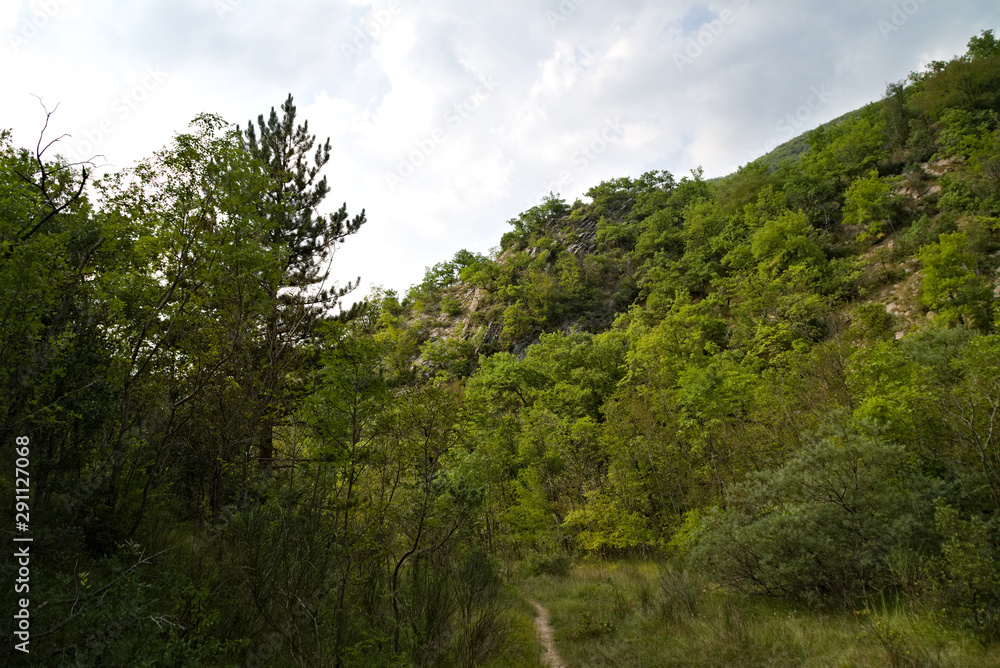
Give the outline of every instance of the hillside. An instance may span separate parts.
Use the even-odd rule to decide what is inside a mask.
[[[531,615],[549,608],[559,654],[580,665],[1000,665],[1000,264],[1000,44],[988,30],[969,42],[969,53],[889,86],[884,97],[716,181],[658,171],[602,182],[573,204],[554,196],[518,216],[489,257],[463,251],[433,267],[405,296],[386,291],[337,318],[327,317],[340,295],[322,291],[326,253],[365,223],[365,214],[318,215],[327,184],[317,176],[330,154],[296,120],[291,96],[271,122],[242,132],[207,114],[155,156],[88,189],[88,171],[0,139],[0,424],[10,452],[3,479],[17,494],[18,531],[31,537],[29,564],[0,561],[7,582],[30,575],[30,598],[11,602],[9,613],[33,639],[25,665],[538,666],[543,659]]]
[[[978,237],[976,274],[993,287],[992,188],[987,179],[990,146],[980,136],[995,126],[990,110],[946,109],[935,123],[919,107],[931,94],[918,92],[926,75],[914,75],[907,89],[896,83],[884,99],[828,123],[781,146],[729,176],[706,182],[697,169],[678,181],[666,171],[601,183],[587,191],[588,202],[567,203],[555,195],[516,218],[490,258],[465,251],[428,269],[424,281],[404,295],[377,295],[371,307],[389,312],[393,323],[407,329],[412,362],[426,374],[437,368],[418,352],[422,344],[458,345],[469,354],[456,362],[471,371],[478,355],[505,350],[520,354],[546,331],[601,333],[624,326],[631,318],[660,319],[681,294],[693,303],[711,302],[732,328],[747,326],[726,290],[726,283],[749,281],[755,264],[789,261],[788,251],[822,254],[822,270],[839,275],[838,282],[821,285],[815,295],[828,301],[825,316],[849,322],[851,309],[885,300],[891,315],[909,315],[896,324],[898,334],[935,312],[917,297],[921,274],[918,253],[939,235],[971,228]],[[768,232],[791,243],[797,235],[805,246],[792,251],[761,246]],[[805,219],[762,230],[764,219],[782,211],[803,214]],[[974,207],[955,207],[952,203],[961,193],[982,200]],[[890,122],[907,128],[891,146],[887,133]],[[818,343],[832,332],[817,330],[806,342]],[[890,295],[908,293],[903,305]],[[727,305],[720,309],[717,300],[725,293]]]
[[[802,601],[856,601],[865,591],[900,592],[894,558],[935,565],[919,572],[924,594],[987,635],[995,633],[1000,603],[995,570],[972,570],[972,554],[995,554],[1000,481],[991,472],[998,457],[991,418],[1000,393],[996,300],[1000,293],[1000,198],[997,52],[988,35],[970,43],[970,54],[888,87],[885,98],[817,129],[724,178],[707,183],[697,170],[679,180],[664,171],[601,183],[572,205],[554,196],[510,221],[512,228],[490,258],[463,252],[433,268],[405,297],[386,295],[372,304],[372,333],[408,352],[390,370],[401,383],[462,379],[475,414],[492,426],[481,438],[509,469],[487,503],[506,536],[492,536],[500,552],[512,556],[569,554],[618,558],[643,554],[684,555],[704,573],[740,591]],[[954,585],[963,576],[979,584]]]

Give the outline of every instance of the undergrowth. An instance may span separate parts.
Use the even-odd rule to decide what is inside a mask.
[[[943,626],[931,613],[886,600],[870,601],[861,609],[817,611],[782,601],[739,594],[715,586],[702,577],[670,566],[646,562],[582,563],[565,576],[541,575],[525,578],[519,585],[525,599],[537,600],[549,609],[558,651],[569,667],[719,666],[762,667],[789,666],[944,668],[1000,666],[1000,647],[984,645],[963,631]]]

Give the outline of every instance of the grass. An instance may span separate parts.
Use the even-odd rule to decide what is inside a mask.
[[[778,601],[747,597],[713,588],[701,578],[651,563],[588,563],[576,566],[568,577],[545,575],[524,579],[519,586],[525,599],[537,600],[549,609],[559,652],[570,667],[629,666],[757,666],[950,668],[1000,666],[1000,647],[984,647],[972,637],[940,625],[932,617],[883,602],[858,611],[816,612]]]
[[[508,635],[505,640],[502,652],[490,657],[487,661],[482,664],[484,668],[544,668],[541,658],[542,654],[542,648],[536,633],[534,617],[535,609],[527,600],[519,598],[507,612],[506,616]]]

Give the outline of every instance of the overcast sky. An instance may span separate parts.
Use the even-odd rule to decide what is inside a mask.
[[[701,165],[708,177],[726,175],[790,137],[881,97],[886,85],[929,63],[962,54],[970,37],[1000,25],[1000,4],[995,0],[659,0],[407,0],[278,2],[274,0],[0,0],[0,128],[13,128],[16,145],[34,146],[45,117],[36,95],[55,113],[49,136],[69,132],[59,151],[76,158],[102,154],[101,163],[122,169],[164,145],[199,112],[212,112],[242,126],[292,95],[312,132],[332,139],[333,157],[326,170],[333,191],[325,204],[329,211],[346,202],[351,215],[365,207],[369,223],[337,252],[334,273],[341,281],[361,275],[363,294],[374,284],[401,291],[421,280],[425,267],[451,258],[461,247],[484,253],[497,244],[512,219],[554,190],[570,202],[603,180],[664,168],[679,178]]]

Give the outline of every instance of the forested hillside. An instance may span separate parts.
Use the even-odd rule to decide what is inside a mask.
[[[572,205],[555,194],[519,216],[488,257],[465,251],[435,266],[405,296],[386,290],[335,317],[333,308],[349,287],[329,288],[325,258],[365,222],[365,215],[316,213],[330,189],[320,173],[330,154],[297,120],[292,102],[241,131],[208,114],[139,167],[92,182],[88,170],[58,159],[59,143],[22,151],[0,137],[0,426],[4,489],[30,488],[30,575],[30,656],[2,649],[33,665],[540,665],[519,584],[536,575],[563,577],[576,563],[658,563],[672,575],[630,603],[614,588],[614,620],[587,619],[556,637],[568,643],[611,636],[634,614],[659,628],[678,624],[679,596],[699,597],[688,577],[738,597],[762,596],[810,613],[846,613],[897,604],[996,659],[1000,637],[1000,206],[1000,44],[988,30],[970,41],[968,53],[887,86],[885,97],[722,179],[707,182],[698,168],[680,179],[662,170],[600,183]],[[906,664],[899,633],[870,625],[892,665],[974,665],[974,659]],[[6,582],[16,581],[17,563],[0,561]]]

